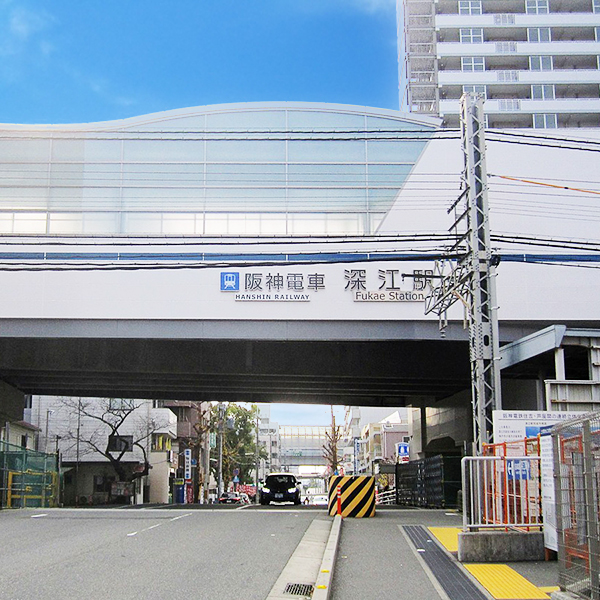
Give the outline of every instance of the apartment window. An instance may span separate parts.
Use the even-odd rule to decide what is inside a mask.
[[[595,27],[595,41],[600,41],[600,27]]]
[[[549,9],[548,0],[526,0],[526,14],[549,14]]]
[[[482,4],[481,0],[459,0],[459,14],[466,15],[478,15],[482,14]]]
[[[108,441],[108,452],[129,452],[133,451],[133,436],[110,435]]]
[[[460,43],[481,43],[484,41],[483,36],[483,28],[460,28]]]
[[[486,92],[486,86],[484,85],[463,85],[463,93],[469,93],[480,94],[484,96],[485,99],[487,97]]]
[[[485,62],[483,57],[461,57],[461,70],[466,72],[475,71],[485,71]]]
[[[530,64],[530,70],[537,71],[545,71],[553,69],[553,60],[551,56],[531,56],[529,60]]]
[[[533,114],[533,128],[557,128],[557,114]]]
[[[531,98],[534,99],[551,100],[555,99],[555,89],[554,85],[544,85],[531,85]]]
[[[600,13],[600,0],[593,0],[593,12],[596,13]]]
[[[549,27],[543,27],[541,28],[528,28],[528,42],[551,42],[551,32]]]

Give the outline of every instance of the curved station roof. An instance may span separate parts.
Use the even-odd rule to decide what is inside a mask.
[[[250,235],[367,234],[375,232],[437,125],[437,119],[416,117],[394,111],[346,105],[303,103],[248,103],[189,108],[100,123],[63,125],[1,125],[0,164],[6,179],[0,199],[0,234],[178,235]],[[405,144],[402,136],[423,137]]]

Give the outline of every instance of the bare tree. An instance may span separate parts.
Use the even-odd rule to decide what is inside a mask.
[[[166,427],[167,422],[158,422],[142,409],[147,401],[116,398],[68,398],[61,398],[61,403],[76,419],[70,418],[67,428],[62,437],[66,440],[71,440],[71,447],[77,446],[78,458],[92,454],[98,454],[107,459],[115,472],[118,481],[127,482],[148,474],[150,466],[148,459],[147,450],[153,434]],[[126,454],[132,451],[137,447],[141,452],[143,458],[141,467],[126,460]]]
[[[338,445],[342,437],[341,427],[335,425],[335,418],[332,406],[331,413],[332,421],[330,429],[325,432],[326,438],[326,442],[323,448],[323,457],[326,459],[331,475],[336,474],[339,469]]]

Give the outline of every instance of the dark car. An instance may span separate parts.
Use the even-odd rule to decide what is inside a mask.
[[[219,503],[228,504],[238,504],[245,503],[240,493],[236,492],[225,492],[221,494],[218,500]]]
[[[300,495],[299,482],[293,474],[285,473],[273,473],[268,475],[260,492],[260,501],[261,505],[267,505],[273,502],[292,502],[297,505],[301,504]]]

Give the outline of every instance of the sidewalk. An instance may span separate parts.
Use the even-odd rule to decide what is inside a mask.
[[[446,600],[471,600],[496,599],[545,600],[550,598],[550,589],[556,587],[558,578],[557,562],[525,562],[505,564],[463,565],[456,560],[452,544],[458,530],[462,525],[461,515],[452,511],[394,508],[378,508],[375,519],[345,519],[343,523],[331,599],[336,600],[372,599],[381,600],[414,600],[442,598]]]

